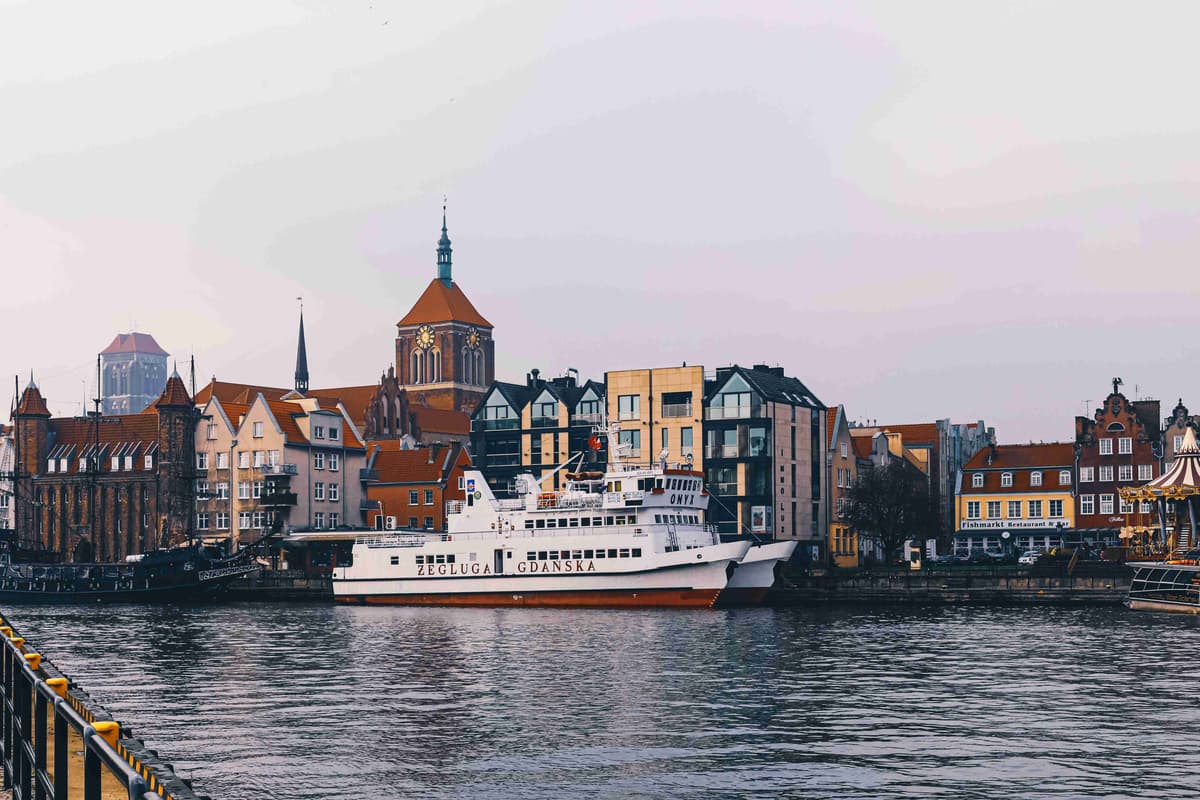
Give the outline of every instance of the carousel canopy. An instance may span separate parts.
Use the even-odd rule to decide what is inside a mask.
[[[1182,446],[1175,454],[1175,458],[1171,469],[1152,481],[1140,487],[1125,487],[1120,490],[1121,496],[1127,501],[1147,501],[1160,498],[1171,499],[1180,499],[1200,494],[1200,449],[1193,429],[1189,425],[1185,430]]]

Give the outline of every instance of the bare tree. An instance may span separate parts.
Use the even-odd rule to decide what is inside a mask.
[[[906,540],[936,534],[939,527],[938,510],[930,495],[927,477],[907,462],[896,460],[883,467],[860,471],[856,484],[849,491],[845,518],[857,531],[860,539],[876,543],[883,552],[887,563],[892,563]]]

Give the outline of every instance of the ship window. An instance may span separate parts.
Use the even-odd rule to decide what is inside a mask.
[[[569,518],[569,527],[579,527],[579,518]]]
[[[477,560],[477,553],[471,552],[469,555],[469,561],[474,564]],[[511,552],[508,553],[509,557],[511,557]]]
[[[602,526],[602,517],[593,517],[592,520],[592,525],[597,527]]]
[[[621,549],[619,552],[619,557],[626,558],[630,557],[630,553],[629,549]]]
[[[605,516],[605,525],[610,526],[614,525],[614,516]]]
[[[435,563],[440,564],[446,563],[446,558],[444,554],[439,554],[435,556]]]
[[[545,527],[545,520],[543,519],[537,519],[536,522],[536,528],[541,529]]]
[[[398,565],[399,563],[399,556],[391,556],[390,559],[390,564],[393,565]]]
[[[455,554],[448,554],[446,557],[446,563],[451,564],[455,563]]]
[[[594,558],[594,550],[583,550],[584,553],[583,558],[589,560]]]
[[[584,517],[580,519],[580,523],[582,527],[589,527],[591,522],[591,517]]]
[[[573,559],[582,559],[582,551],[578,550],[574,550],[576,551],[572,551],[570,557]]]
[[[524,521],[524,525],[525,529],[534,529],[534,521],[529,519]]]
[[[595,558],[600,559],[605,558],[606,551],[602,549],[595,550]]]
[[[636,558],[640,558],[642,554],[641,548],[632,548],[632,557]]]
[[[558,551],[550,551],[548,555],[548,560],[559,560],[559,555]]]
[[[538,560],[543,560],[541,561],[547,560],[548,555],[547,551],[538,551]]]
[[[655,522],[661,524],[662,522],[662,515],[660,514],[655,514]]]
[[[533,561],[537,560],[537,556],[536,552],[527,552],[527,561]]]
[[[617,549],[609,549],[608,552],[608,558],[616,558],[617,556]]]
[[[416,555],[415,559],[416,563],[416,564],[420,565],[424,564],[424,556],[422,555]]]
[[[546,521],[546,528],[557,528],[557,518],[551,518]]]

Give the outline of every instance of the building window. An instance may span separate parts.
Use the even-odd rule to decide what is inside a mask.
[[[238,451],[238,466],[242,469],[247,469],[251,467],[250,458],[250,453],[247,451]]]
[[[264,481],[254,481],[252,484],[252,499],[260,499],[263,495],[265,483]]]
[[[1114,473],[1113,468],[1110,464],[1109,466],[1103,466],[1099,467],[1099,482],[1112,482]]]
[[[330,483],[328,486],[328,501],[335,502],[339,500],[339,496],[340,487],[338,483]]]
[[[431,489],[424,489],[424,505],[434,505],[434,491]]]
[[[339,428],[335,425],[331,425],[328,429],[328,438],[331,440],[338,440],[340,435]]]
[[[215,423],[209,423],[207,426],[207,440],[215,440],[217,437],[217,431]]]
[[[265,512],[256,510],[252,512],[251,527],[255,529],[263,529],[265,518]]]
[[[263,455],[264,451],[253,451],[253,466],[256,468],[260,468],[264,465]]]
[[[1175,435],[1173,439],[1173,450],[1177,452],[1182,446],[1184,437],[1181,435]]]
[[[1134,504],[1123,499],[1120,499],[1119,504],[1119,510],[1121,514],[1130,514],[1134,513]]]
[[[313,455],[313,467],[317,470],[323,470],[325,467],[325,455],[320,452],[315,452]]]
[[[219,470],[228,470],[229,466],[229,460],[228,453],[222,452],[216,453],[216,468]]]
[[[253,438],[263,438],[263,427],[264,423],[260,421],[253,422]]]
[[[209,514],[206,512],[198,512],[196,525],[198,530],[207,530],[209,527]]]
[[[1117,451],[1121,454],[1132,454],[1133,449],[1132,446],[1132,437],[1121,437],[1118,441],[1119,446]]]
[[[1149,514],[1153,512],[1153,507],[1152,503],[1148,502],[1142,502],[1140,505],[1140,513],[1145,514]]]
[[[199,501],[204,501],[209,499],[209,484],[205,481],[197,481],[196,486],[196,499]]]
[[[1001,502],[997,500],[998,501],[987,501],[987,515],[989,519],[997,519],[1001,518]]]
[[[1034,519],[1038,519],[1043,517],[1043,501],[1039,500],[1029,500],[1029,518]]]
[[[416,529],[418,526],[418,517],[408,517],[408,527],[411,529]]]
[[[408,503],[411,507],[419,504],[419,490],[409,490],[408,497]]]
[[[325,486],[323,482],[314,482],[313,487],[313,494],[314,500],[321,501],[325,500]]]
[[[320,440],[325,439],[325,430],[324,426],[317,425],[313,427],[314,438]]]
[[[841,442],[839,446],[840,455],[843,459],[848,457],[848,444],[845,442]]]
[[[120,470],[120,460],[121,460],[119,456],[112,456],[110,467],[111,471],[115,472]]]
[[[1068,470],[1061,470],[1059,473],[1059,486],[1067,486],[1071,485],[1071,472]]]
[[[251,526],[251,511],[242,511],[238,513],[239,527],[240,530],[248,530]]]
[[[1094,467],[1080,467],[1080,483],[1090,482],[1094,481]],[[1061,484],[1061,477],[1060,482]]]
[[[1143,481],[1153,480],[1153,464],[1138,464],[1138,480]]]
[[[425,516],[423,522],[423,527],[427,530],[432,530],[434,526],[433,517],[431,516]]]
[[[661,451],[669,451],[669,429],[665,427],[661,428],[660,447]]]
[[[640,430],[623,430],[618,432],[618,443],[621,445],[629,445],[625,451],[623,455],[634,458],[640,457]]]
[[[330,528],[337,528],[340,523],[340,514],[337,512],[331,512],[329,515],[329,524]]]
[[[1019,519],[1022,515],[1022,503],[1018,500],[1010,500],[1008,503],[1008,519]]]
[[[1081,515],[1090,515],[1094,514],[1094,495],[1080,495],[1080,511]]]
[[[217,499],[225,500],[229,499],[229,484],[226,482],[218,482],[216,485],[216,495]]]
[[[324,512],[315,512],[314,515],[314,528],[319,530],[325,528],[325,516]]]
[[[686,457],[694,455],[693,431],[693,427],[684,427],[680,429],[680,450],[681,456]]]
[[[247,481],[238,481],[236,485],[237,487],[237,493],[238,499],[250,499],[251,483]]]
[[[204,452],[198,452],[196,455],[196,469],[202,471],[207,471],[209,463],[208,453]]]
[[[1034,471],[1030,473],[1030,485],[1036,487],[1042,485],[1042,477],[1043,475],[1041,471]]]
[[[967,506],[967,518],[971,520],[976,520],[980,519],[981,505],[980,501],[968,501]]]
[[[1013,474],[1010,472],[1005,472],[1001,474],[1001,487],[1007,488],[1008,487],[1012,487],[1013,483]]]
[[[618,420],[640,420],[640,395],[620,395],[618,398]]]
[[[1100,513],[1111,515],[1114,509],[1114,494],[1100,494]]]
[[[1133,466],[1130,464],[1123,464],[1118,466],[1118,479],[1121,481],[1133,481]]]
[[[1113,451],[1112,446],[1112,438],[1103,438],[1099,440],[1099,451],[1100,455],[1111,455]]]
[[[229,523],[229,516],[228,512],[220,511],[215,514],[216,524],[216,528],[219,530],[228,530],[230,526]]]
[[[328,469],[331,471],[339,471],[339,454],[335,453],[330,453],[328,456]]]
[[[1063,517],[1063,500],[1049,500],[1049,509],[1050,517],[1055,519]]]

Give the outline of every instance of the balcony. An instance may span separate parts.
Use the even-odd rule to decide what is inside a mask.
[[[738,458],[738,445],[715,445],[705,447],[705,459],[722,458]]]
[[[297,503],[297,494],[294,492],[281,491],[283,492],[275,492],[262,495],[259,501],[259,505],[265,507],[274,507],[295,506]]]
[[[534,429],[545,428],[554,428],[559,426],[557,417],[537,417],[531,419],[530,427]]]
[[[664,403],[662,406],[662,418],[684,418],[693,416],[693,407],[690,402],[679,404],[668,404]]]
[[[762,416],[762,404],[750,404],[752,405],[726,406],[714,406],[706,408],[704,416],[706,420],[743,419],[758,417]]]
[[[493,467],[520,466],[521,462],[519,454],[502,454],[490,455],[486,455],[486,466]]]
[[[583,413],[574,415],[571,419],[572,425],[593,424],[599,424],[602,420],[602,415],[598,413]]]
[[[254,469],[261,472],[266,475],[281,475],[294,476],[298,474],[298,469],[296,464],[260,464],[255,466]]]
[[[734,482],[722,482],[710,483],[708,486],[709,491],[723,496],[737,496],[739,493],[736,481]]]
[[[472,420],[472,431],[478,431],[503,430],[511,430],[520,428],[520,421],[516,418],[511,418],[507,419],[498,419]]]

